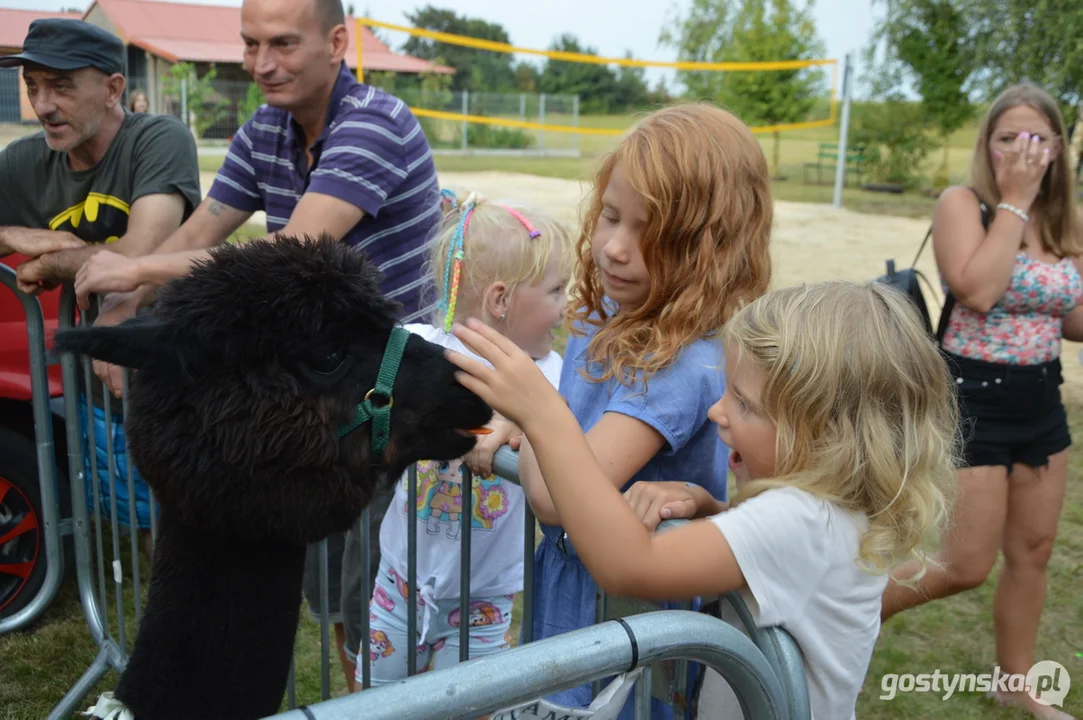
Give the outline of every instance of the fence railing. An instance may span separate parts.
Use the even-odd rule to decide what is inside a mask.
[[[34,439],[39,476],[41,515],[39,526],[42,530],[47,567],[44,582],[33,599],[20,610],[9,616],[0,618],[0,635],[23,629],[35,621],[54,599],[60,587],[63,574],[63,544],[61,534],[57,476],[56,450],[49,406],[49,390],[46,366],[45,322],[40,302],[34,297],[17,290],[15,271],[0,263],[0,283],[17,296],[25,316],[28,340],[32,394],[31,406],[35,432]]]
[[[779,628],[757,628],[738,594],[727,595],[745,625],[744,632],[708,615],[681,610],[650,612],[655,606],[631,604],[631,612],[612,611],[624,599],[598,594],[597,625],[537,642],[533,637],[531,616],[536,522],[525,501],[522,642],[520,647],[471,661],[468,622],[460,622],[460,665],[419,674],[414,652],[408,652],[408,680],[371,689],[368,658],[371,646],[367,605],[373,593],[367,548],[361,555],[364,565],[359,656],[364,693],[331,700],[331,642],[328,606],[328,557],[326,540],[320,543],[320,703],[307,706],[318,717],[446,717],[448,713],[489,712],[591,681],[598,693],[601,678],[642,668],[635,685],[637,718],[650,717],[651,696],[674,707],[676,717],[685,716],[692,682],[686,662],[699,662],[720,672],[741,700],[747,718],[808,718],[809,714],[801,654],[791,637]],[[123,474],[114,449],[113,413],[118,402],[92,372],[90,358],[62,357],[64,418],[73,516],[61,519],[56,489],[58,463],[49,413],[45,324],[39,301],[16,290],[12,269],[0,265],[0,281],[19,298],[25,312],[29,339],[36,441],[48,575],[43,587],[26,609],[0,622],[0,633],[24,627],[35,620],[56,595],[62,574],[62,527],[74,536],[76,578],[81,609],[99,652],[75,684],[53,709],[49,719],[69,717],[110,670],[124,672],[144,603],[133,466],[129,461]],[[417,636],[417,512],[408,512],[408,638]],[[504,447],[494,457],[494,474],[518,483],[518,454]],[[461,556],[471,558],[471,492],[462,492]],[[58,328],[76,325],[75,297],[70,285],[63,288],[59,306]],[[101,469],[94,414],[95,392],[103,408],[105,466]],[[369,541],[372,516],[366,507],[354,526],[363,542]],[[416,466],[408,471],[408,508],[417,508]],[[127,532],[121,530],[119,490],[126,490]],[[156,507],[151,493],[149,520],[152,542],[157,539]],[[294,671],[287,689],[288,707],[298,708]],[[673,681],[656,671],[672,660],[678,660]],[[461,618],[469,617],[470,592],[464,591],[459,603]],[[470,588],[470,561],[461,563],[461,587]],[[108,508],[102,506],[102,474],[107,488]],[[473,479],[464,465],[463,485],[473,487]],[[127,415],[127,376],[120,405]],[[515,679],[512,686],[502,688],[496,678]]]
[[[736,628],[700,613],[673,610],[654,612],[602,623],[420,676],[403,682],[317,704],[274,716],[283,720],[344,720],[356,718],[397,720],[439,718],[474,718],[531,701],[542,696],[614,674],[632,672],[646,664],[675,659],[689,659],[703,663],[723,676],[734,690],[746,718],[766,720],[792,717],[779,681],[766,658],[750,640]],[[650,718],[650,703],[636,702],[636,718]]]

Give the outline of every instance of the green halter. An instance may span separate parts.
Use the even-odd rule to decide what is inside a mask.
[[[375,386],[367,392],[362,402],[356,406],[352,422],[338,429],[337,434],[340,439],[367,422],[372,421],[371,441],[373,452],[373,463],[378,462],[387,446],[390,432],[390,413],[393,402],[392,390],[410,332],[402,327],[397,326],[392,328],[382,359]],[[378,405],[373,403],[374,397],[384,401]]]

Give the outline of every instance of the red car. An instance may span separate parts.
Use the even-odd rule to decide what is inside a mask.
[[[35,433],[31,402],[32,393],[26,317],[22,304],[14,293],[6,287],[0,287],[0,619],[8,617],[29,604],[42,587],[46,572],[46,561]],[[60,513],[61,522],[71,517],[66,434],[63,414],[61,366],[55,363],[47,368]],[[51,345],[51,337],[57,326],[58,307],[61,293],[60,288],[38,295],[44,317],[47,342]],[[0,259],[0,263],[12,269],[26,258],[14,254]],[[70,570],[72,562],[64,561],[65,568]],[[70,545],[70,533],[64,545]],[[65,552],[68,560],[74,556]]]

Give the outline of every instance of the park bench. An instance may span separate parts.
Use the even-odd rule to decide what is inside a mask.
[[[804,167],[804,181],[808,184],[808,175],[810,170],[816,170],[816,184],[822,183],[824,170],[830,172],[829,179],[833,181],[838,160],[838,143],[820,143],[818,149],[816,162],[805,162]],[[863,172],[865,159],[865,145],[860,144],[847,148],[845,161],[844,184],[847,184],[847,177],[853,172],[859,183]]]

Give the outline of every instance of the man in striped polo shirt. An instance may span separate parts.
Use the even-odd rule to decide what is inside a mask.
[[[224,241],[257,211],[266,211],[269,239],[277,232],[299,236],[327,233],[370,257],[384,273],[382,292],[402,305],[401,319],[406,323],[426,317],[432,308],[426,306],[424,250],[440,215],[439,187],[429,144],[415,116],[400,99],[356,81],[344,63],[348,37],[341,0],[244,0],[241,10],[245,68],[263,91],[266,102],[237,132],[207,197],[186,222],[149,255],[133,259],[109,252],[96,253],[80,270],[76,279],[77,298],[84,308],[91,293],[108,294],[97,324],[117,324],[151,301],[156,287],[187,272],[195,261],[208,256],[208,249]],[[328,538],[330,610],[347,684],[353,689],[355,657],[360,644],[360,626],[370,598],[362,596],[362,539],[352,532]],[[379,567],[379,527],[391,494],[373,499],[369,548],[373,576]],[[318,546],[309,549],[304,588],[311,612],[319,613]],[[120,369],[96,362],[95,371],[119,395],[122,389]]]
[[[266,211],[268,232],[299,235],[326,232],[367,254],[384,272],[383,292],[403,306],[402,321],[415,321],[431,311],[422,292],[425,280],[422,268],[426,243],[439,217],[439,187],[429,144],[415,116],[399,98],[356,81],[343,62],[348,36],[340,0],[246,0],[242,6],[242,35],[246,45],[244,65],[264,93],[266,101],[236,134],[206,199],[183,225],[147,257],[129,258],[113,253],[99,253],[81,269],[75,285],[81,304],[92,293],[124,293],[138,289],[137,296],[113,295],[118,322],[151,299],[154,287],[187,272],[196,258],[207,257],[207,249],[225,240],[257,211]]]

